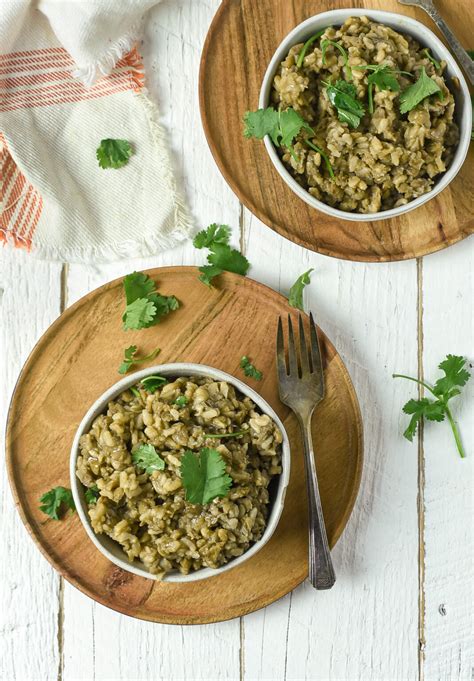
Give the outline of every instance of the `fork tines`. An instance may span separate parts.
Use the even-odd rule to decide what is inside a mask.
[[[292,320],[290,315],[288,315],[288,366],[286,362],[283,326],[281,316],[278,320],[277,341],[277,364],[279,380],[281,381],[288,377],[295,379],[303,378],[309,374],[319,375],[322,381],[323,373],[321,356],[316,329],[312,313],[309,314],[310,342],[307,346],[302,314],[299,314],[298,323],[299,346],[297,351]]]

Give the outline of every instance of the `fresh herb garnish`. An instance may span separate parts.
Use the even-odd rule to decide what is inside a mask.
[[[277,110],[270,107],[252,112],[248,111],[244,117],[245,128],[244,129],[244,134],[246,138],[254,137],[258,139],[263,139],[266,135],[270,136],[274,144],[278,147],[282,144],[288,148],[293,158],[297,159],[295,152],[293,148],[293,143],[297,135],[304,130],[314,135],[315,133],[312,127],[291,107],[283,111]],[[315,151],[319,153],[323,159],[331,177],[334,178],[334,173],[331,164],[327,155],[323,150],[308,139],[303,139],[304,143]]]
[[[155,471],[162,470],[165,468],[165,462],[159,455],[153,445],[149,444],[140,444],[132,453],[132,462],[138,467],[146,471],[146,473],[151,474]]]
[[[151,375],[142,379],[141,382],[142,385],[148,392],[153,393],[159,388],[163,386],[168,382],[166,378],[158,375]]]
[[[188,450],[184,454],[181,461],[181,476],[186,495],[186,500],[191,503],[200,505],[209,503],[216,498],[227,496],[233,479],[226,473],[226,464],[217,450],[208,448],[202,448],[198,455]]]
[[[422,100],[431,95],[442,91],[435,81],[427,75],[424,67],[422,67],[418,80],[400,93],[400,112],[403,114],[411,110],[419,104]]]
[[[140,398],[141,396],[139,391],[136,387],[132,386],[129,389],[135,397]]]
[[[178,406],[183,407],[187,405],[188,403],[188,399],[186,396],[182,395],[177,398],[176,397],[175,404]]]
[[[353,128],[357,128],[365,111],[361,103],[357,98],[357,91],[354,85],[343,80],[339,79],[334,83],[323,82],[326,87],[326,91],[330,102],[334,105],[337,110],[339,120],[348,124]]]
[[[227,438],[238,437],[244,435],[248,433],[248,431],[236,431],[232,433],[217,434],[219,433],[214,434],[206,433],[205,432],[204,437],[209,438],[217,438],[215,439]]]
[[[303,298],[303,291],[306,285],[310,284],[310,276],[314,268],[312,268],[299,276],[290,289],[289,293],[288,298],[289,305],[302,311],[304,311]]]
[[[129,370],[132,365],[145,362],[146,361],[155,358],[161,349],[157,348],[147,356],[141,357],[136,356],[137,346],[132,345],[124,350],[124,357],[122,362],[119,367],[118,372],[120,374],[125,374]]]
[[[432,63],[435,69],[439,71],[441,70],[441,66],[440,62],[435,59],[430,53],[429,48],[425,48],[421,53],[425,55],[428,60]]]
[[[89,505],[93,504],[97,504],[96,503],[100,495],[98,488],[95,484],[91,487],[86,489],[84,493],[84,496],[86,501]]]
[[[324,34],[327,29],[332,27],[326,27],[310,37],[304,44],[298,56],[297,63],[297,68],[299,68],[303,65],[304,59],[309,48],[314,42]]]
[[[74,512],[76,507],[74,501],[71,490],[61,486],[59,486],[52,489],[40,497],[40,510],[46,514],[51,518],[55,520],[59,520],[63,516],[66,509],[70,509]]]
[[[100,167],[105,169],[110,168],[119,168],[125,165],[128,161],[133,152],[130,144],[128,141],[119,139],[102,139],[96,151],[96,155]]]
[[[412,399],[403,406],[403,411],[412,416],[404,435],[408,440],[413,441],[418,424],[423,417],[429,420],[438,421],[443,421],[446,415],[452,429],[458,451],[463,459],[465,454],[457,426],[447,402],[460,393],[460,388],[464,386],[470,377],[470,373],[465,369],[466,361],[463,357],[448,354],[445,360],[440,363],[439,368],[446,374],[432,386],[416,378],[399,374],[393,374],[393,378],[398,377],[413,381],[425,387],[436,399],[423,398],[418,400]]]
[[[368,106],[370,114],[374,112],[373,101],[373,89],[375,85],[380,90],[388,90],[396,92],[400,91],[400,86],[394,71],[385,65],[375,69],[367,76],[368,86]]]
[[[179,301],[173,296],[166,296],[162,295],[156,291],[155,284],[147,275],[141,272],[134,272],[124,278],[123,283],[126,299],[126,309],[123,317],[124,329],[140,329],[150,327],[160,322],[162,318],[171,312],[179,308]]]
[[[201,273],[199,279],[210,288],[213,278],[221,274],[225,271],[233,272],[237,274],[246,275],[250,265],[247,259],[238,251],[229,245],[230,235],[230,228],[225,225],[218,225],[214,223],[210,225],[207,229],[202,231],[197,234],[193,241],[193,245],[198,249],[207,248],[212,252],[206,257],[209,264],[198,268]]]
[[[348,63],[348,54],[344,48],[338,43],[328,39],[326,39],[322,41],[321,40],[322,60],[323,64],[326,65],[326,52],[328,47],[331,46],[335,47],[341,54],[344,60],[344,69],[349,80],[353,79],[352,78],[352,73],[351,68]]]
[[[244,355],[240,361],[240,367],[243,369],[245,376],[253,378],[259,381],[263,378],[263,373],[257,369],[250,361],[248,357]]]

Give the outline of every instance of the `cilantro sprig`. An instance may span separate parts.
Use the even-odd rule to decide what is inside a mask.
[[[230,228],[226,225],[218,225],[214,223],[197,234],[193,241],[193,245],[198,249],[207,248],[210,252],[207,257],[208,265],[201,266],[199,270],[202,274],[198,277],[204,284],[210,287],[212,286],[212,280],[217,276],[227,271],[246,276],[250,265],[249,261],[237,250],[231,247],[229,243],[230,237]]]
[[[326,39],[322,41],[321,40],[322,60],[323,64],[326,65],[326,52],[328,47],[331,46],[335,48],[340,52],[343,57],[344,63],[344,69],[347,77],[350,81],[352,78],[352,70],[348,62],[348,54],[346,50],[338,43],[328,39]]]
[[[175,296],[166,296],[159,294],[154,283],[149,276],[141,272],[134,272],[124,277],[123,284],[126,300],[126,308],[122,318],[125,330],[147,328],[159,323],[165,315],[179,308],[179,303]]]
[[[127,140],[117,139],[102,139],[96,151],[96,155],[100,167],[104,169],[113,168],[117,169],[127,164],[133,152],[131,145]]]
[[[132,462],[138,467],[146,471],[146,473],[151,474],[155,471],[163,470],[165,467],[165,461],[160,456],[153,445],[149,444],[139,444],[132,453]]]
[[[94,504],[96,504],[98,499],[100,495],[97,485],[93,485],[93,486],[85,489],[84,496],[86,501],[89,505]]]
[[[248,111],[244,116],[244,136],[247,138],[263,139],[268,134],[277,148],[282,145],[287,147],[294,159],[297,159],[293,146],[294,139],[304,130],[314,136],[315,132],[311,126],[291,107],[281,111],[270,107],[254,111]],[[322,149],[307,138],[302,141],[312,149],[321,155],[328,170],[330,177],[334,179],[334,174],[332,166],[327,155]]]
[[[73,513],[76,509],[71,490],[62,486],[54,487],[40,497],[40,510],[46,514],[51,518],[55,520],[59,520],[63,516],[67,509],[70,509]]]
[[[124,350],[124,356],[123,360],[118,369],[118,373],[123,375],[127,373],[130,368],[135,364],[142,363],[149,360],[153,359],[157,356],[160,351],[159,347],[154,350],[149,354],[143,357],[137,356],[137,345],[132,345]]]
[[[441,89],[435,81],[427,75],[424,67],[422,67],[418,80],[400,93],[400,112],[403,114],[408,112],[417,106],[422,100],[431,95],[437,93],[442,93]]]
[[[303,64],[305,57],[310,46],[325,33],[328,28],[332,28],[329,26],[319,31],[310,37],[304,44],[302,48],[299,53],[297,61],[297,68],[301,68]]]
[[[245,376],[253,378],[258,381],[262,380],[263,373],[256,368],[250,361],[249,357],[245,355],[241,357],[240,363],[240,367],[243,369]]]
[[[401,374],[393,374],[393,378],[403,378],[417,383],[423,386],[433,395],[435,399],[431,399],[424,397],[420,399],[411,399],[403,406],[403,412],[411,416],[409,424],[403,435],[412,442],[419,423],[423,418],[433,421],[442,421],[447,417],[453,433],[459,455],[464,458],[465,454],[458,428],[448,404],[451,399],[461,393],[460,389],[466,384],[470,377],[469,371],[465,368],[466,362],[465,357],[448,354],[445,359],[439,364],[439,368],[444,372],[444,376],[439,378],[433,386],[416,378]]]
[[[355,85],[339,78],[335,83],[323,82],[326,87],[327,96],[329,100],[337,110],[339,120],[346,123],[353,128],[357,128],[365,112],[363,105],[357,97],[357,93]]]
[[[435,59],[430,53],[430,52],[429,48],[426,48],[422,50],[421,54],[424,54],[428,60],[432,63],[434,67],[437,71],[441,71],[441,66],[440,62]]]
[[[310,282],[310,276],[313,271],[313,267],[299,276],[291,287],[289,292],[288,299],[289,305],[302,311],[304,311],[303,297],[303,293],[304,289]]]
[[[217,450],[209,448],[202,448],[198,455],[189,450],[184,453],[181,462],[181,475],[187,501],[193,504],[206,504],[218,498],[227,496],[233,480],[226,472],[226,464]]]

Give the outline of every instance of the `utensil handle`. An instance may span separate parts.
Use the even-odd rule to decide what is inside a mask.
[[[314,588],[319,590],[330,589],[334,584],[336,579],[329,548],[323,514],[321,504],[315,464],[311,430],[311,417],[305,421],[300,421],[303,436],[309,516],[309,580]]]
[[[474,85],[474,62],[467,53],[442,17],[441,17],[433,3],[425,1],[422,6],[444,35],[447,41],[467,75],[472,85]]]

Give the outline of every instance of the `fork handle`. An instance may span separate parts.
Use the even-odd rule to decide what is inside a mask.
[[[308,501],[309,523],[309,580],[313,587],[318,590],[330,589],[334,585],[336,578],[330,553],[320,498],[319,489],[316,472],[311,430],[311,418],[307,418],[306,422],[300,421],[303,437]]]
[[[447,41],[467,75],[472,85],[474,85],[474,62],[467,53],[437,10],[432,1],[425,1],[421,5],[438,27],[445,37]]]

